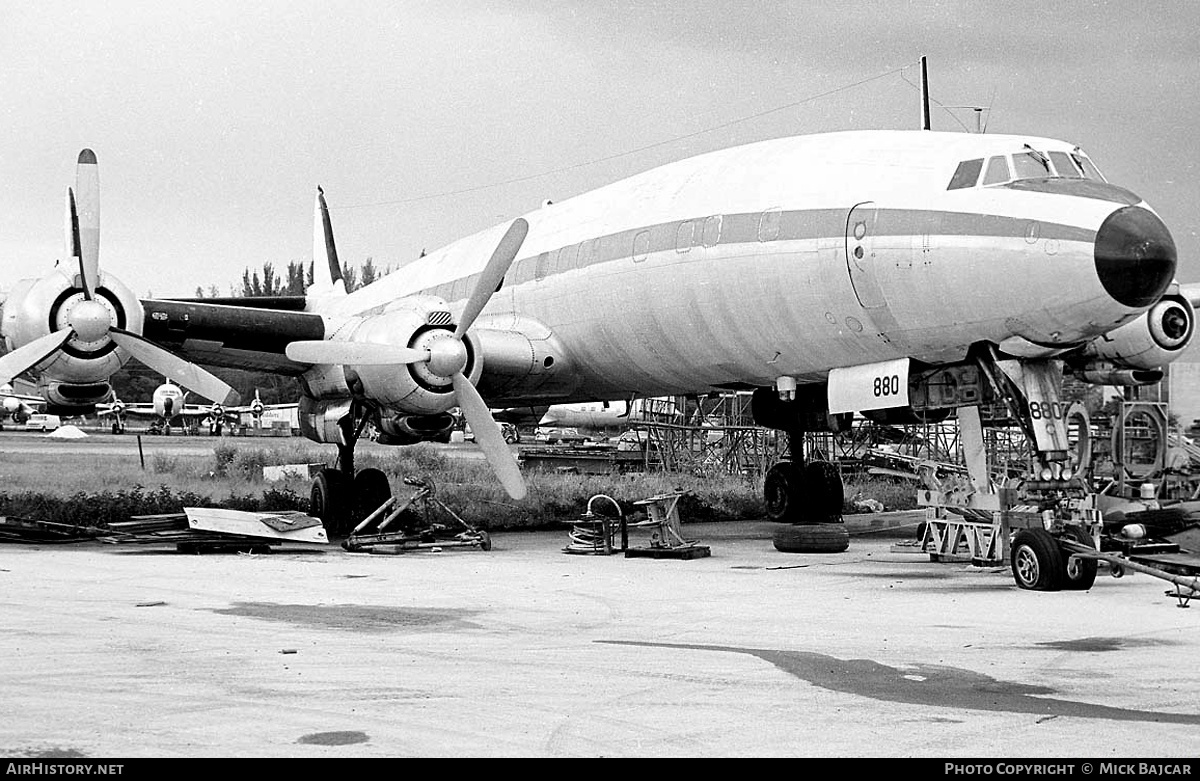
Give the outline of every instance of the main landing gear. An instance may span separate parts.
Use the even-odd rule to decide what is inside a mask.
[[[804,461],[800,452],[803,432],[789,432],[790,450],[789,458],[773,465],[764,479],[764,495],[768,519],[789,525],[780,527],[773,536],[774,547],[783,552],[808,553],[839,552],[848,549],[849,538],[842,521],[844,490],[838,465],[825,461]]]
[[[342,427],[344,443],[338,443],[338,466],[321,469],[316,475],[311,486],[309,515],[320,518],[330,539],[347,537],[358,523],[393,496],[387,476],[379,469],[367,468],[356,471],[354,461],[354,447],[365,426],[368,417],[362,416],[357,426],[353,425],[353,414]]]

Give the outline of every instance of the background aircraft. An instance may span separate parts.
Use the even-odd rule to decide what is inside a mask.
[[[202,424],[208,426],[212,434],[219,435],[226,424],[238,421],[238,409],[228,409],[218,402],[206,405],[186,403],[188,392],[168,380],[156,388],[149,403],[127,403],[117,399],[96,404],[97,415],[102,418],[111,418],[113,433],[124,432],[126,417],[147,419],[151,421],[148,433],[169,435],[173,426],[178,425],[184,432]]]
[[[273,424],[278,421],[293,422],[296,418],[297,403],[283,403],[265,404],[261,401],[259,390],[256,388],[254,398],[248,405],[229,407],[227,411],[237,415],[239,423],[246,425],[248,419],[251,425],[262,426]]]
[[[86,148],[78,156],[75,187],[67,189],[65,223],[65,255],[45,276],[18,281],[3,300],[0,327],[8,352],[0,357],[0,383],[7,383],[27,371],[36,376],[37,389],[51,413],[80,414],[92,411],[96,404],[111,397],[110,377],[132,357],[166,376],[174,377],[203,395],[232,405],[239,401],[237,394],[221,379],[142,337],[145,315],[141,301],[122,283],[99,267],[99,180],[96,156]]]
[[[675,399],[668,398],[637,399],[621,401],[597,401],[509,408],[493,411],[493,416],[498,422],[529,431],[535,429],[572,429],[582,435],[597,436],[623,432],[640,422],[654,421],[683,424],[684,420],[683,410],[679,409]]]
[[[0,430],[5,422],[9,421],[18,426],[23,425],[31,414],[45,410],[46,402],[42,397],[32,392],[34,388],[22,387],[21,391],[16,390],[11,382],[0,385]],[[17,380],[18,386],[29,386],[25,382]]]

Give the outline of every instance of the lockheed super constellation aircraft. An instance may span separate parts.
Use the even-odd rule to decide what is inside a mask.
[[[1048,484],[1069,483],[1075,469],[1059,387],[1064,370],[1095,384],[1138,384],[1156,381],[1193,335],[1195,295],[1176,283],[1177,250],[1167,226],[1140,196],[1105,179],[1087,153],[1072,142],[1034,136],[880,130],[787,137],[716,151],[665,165],[536,211],[450,244],[351,294],[345,294],[324,195],[317,189],[314,232],[315,281],[302,299],[261,308],[179,300],[144,300],[143,336],[205,365],[272,370],[301,378],[300,423],[306,437],[338,446],[338,467],[324,470],[313,481],[313,509],[335,534],[346,532],[353,494],[374,501],[388,489],[375,470],[354,471],[354,444],[368,421],[383,443],[404,444],[443,436],[459,406],[504,488],[516,499],[526,493],[519,469],[488,409],[752,389],[756,423],[791,433],[844,428],[855,410],[898,421],[968,411],[996,397],[1007,401],[1037,453],[1039,476]],[[825,521],[839,513],[844,492],[835,467],[803,460],[797,447],[792,458],[775,465],[764,481],[769,514],[776,519]],[[1015,544],[1058,584],[1067,558],[1045,531],[1025,530]],[[1019,585],[1040,589],[1047,581],[1038,576]]]

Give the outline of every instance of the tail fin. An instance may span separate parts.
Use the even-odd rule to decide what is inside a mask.
[[[313,261],[313,282],[305,293],[311,301],[332,296],[345,296],[346,290],[338,258],[327,204],[325,200],[322,188],[318,186],[314,208]]]

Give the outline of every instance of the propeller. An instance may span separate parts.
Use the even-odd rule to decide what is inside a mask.
[[[429,349],[417,349],[377,343],[346,341],[299,341],[290,343],[285,350],[287,357],[299,363],[353,365],[404,365],[423,362],[437,375],[451,379],[455,400],[476,437],[476,441],[505,490],[514,499],[524,498],[526,491],[517,463],[487,405],[463,371],[467,362],[467,353],[463,338],[498,287],[524,241],[529,229],[528,221],[519,217],[510,226],[492,254],[469,297],[451,338],[440,339],[432,343]]]
[[[166,376],[175,376],[202,395],[225,404],[236,404],[241,399],[231,386],[205,370],[179,357],[139,335],[115,326],[113,309],[100,300],[96,293],[99,283],[99,182],[96,156],[91,149],[83,149],[78,158],[76,187],[67,191],[65,231],[66,250],[79,266],[78,286],[84,298],[70,308],[67,327],[38,338],[0,357],[0,383],[5,382],[53,357],[73,338],[89,346],[109,340],[150,368]]]

